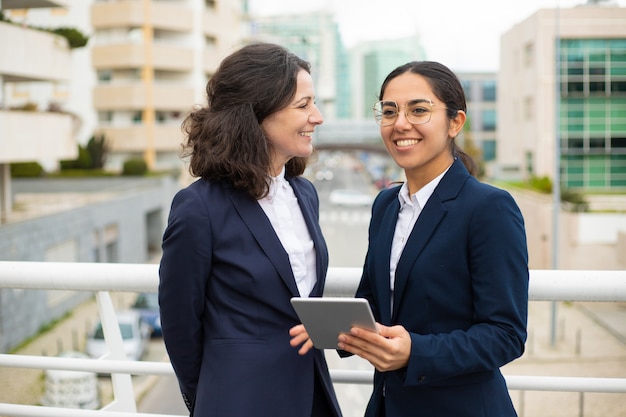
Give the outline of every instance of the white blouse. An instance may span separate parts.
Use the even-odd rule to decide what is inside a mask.
[[[314,245],[296,197],[288,181],[284,178],[285,172],[284,168],[278,176],[272,178],[268,195],[258,201],[271,223],[283,247],[287,252],[300,297],[308,297],[317,281],[316,266],[316,255]]]

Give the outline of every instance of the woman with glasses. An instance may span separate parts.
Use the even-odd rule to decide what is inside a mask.
[[[516,417],[500,367],[522,355],[526,338],[528,291],[527,248],[523,218],[514,200],[507,192],[480,182],[473,176],[476,165],[455,142],[466,120],[466,104],[463,90],[457,78],[447,67],[435,62],[411,62],[392,70],[382,85],[374,113],[384,144],[397,165],[405,170],[406,183],[382,191],[373,203],[368,248],[361,280],[355,296],[368,298],[379,327],[379,334],[356,327],[339,336],[338,349],[367,359],[375,368],[374,389],[365,414],[369,417],[435,416],[440,417]],[[291,332],[297,342],[306,337],[306,330],[297,326]]]
[[[207,104],[192,111],[184,122],[186,155],[190,157],[190,174],[200,178],[174,197],[162,243],[163,253],[160,265],[159,300],[163,338],[185,402],[193,417],[337,417],[341,415],[323,352],[316,349],[301,357],[290,346],[289,329],[300,322],[289,300],[293,297],[322,296],[328,264],[327,248],[318,223],[319,200],[312,183],[301,176],[313,151],[312,135],[323,119],[317,104],[309,64],[279,45],[258,43],[245,46],[224,59],[207,84]]]

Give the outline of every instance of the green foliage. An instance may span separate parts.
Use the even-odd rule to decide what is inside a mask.
[[[39,177],[44,176],[45,172],[42,166],[37,162],[18,162],[14,163],[10,164],[11,177],[22,177],[26,178],[35,177]]]
[[[51,29],[50,32],[65,37],[71,50],[72,49],[83,47],[88,43],[89,37],[85,35],[80,31],[74,28],[68,27],[60,27],[55,29]]]
[[[100,170],[103,168],[106,157],[107,148],[104,136],[96,137],[92,137],[89,141],[86,147],[78,145],[78,155],[77,159],[71,160],[64,160],[60,161],[61,170]]]
[[[567,188],[562,187],[560,193],[561,201],[568,203],[573,207],[575,211],[587,211],[589,206],[583,195]],[[542,177],[531,177],[530,184],[531,188],[542,193],[548,194],[552,193],[552,182],[550,178],[546,176]]]
[[[141,158],[130,158],[124,162],[123,167],[122,175],[129,176],[142,176],[146,174],[148,170],[147,163]]]
[[[589,209],[589,204],[586,200],[583,194],[581,194],[568,189],[561,189],[561,201],[570,203],[577,212],[586,211]]]
[[[91,168],[98,169],[102,169],[106,161],[106,156],[108,149],[105,139],[104,135],[100,135],[97,137],[93,136],[89,141],[87,145],[87,150],[91,157]]]
[[[540,192],[548,194],[552,192],[552,183],[550,178],[546,176],[542,177],[538,177],[532,176],[530,182],[532,188]]]
[[[78,169],[92,169],[92,160],[91,156],[85,147],[78,145],[78,155],[77,159],[73,160],[64,160],[60,161],[61,170]]]

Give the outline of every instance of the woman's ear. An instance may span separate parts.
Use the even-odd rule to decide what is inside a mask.
[[[450,120],[449,127],[449,132],[448,136],[452,138],[456,137],[462,129],[465,123],[467,117],[465,112],[461,110],[458,110],[455,118]]]

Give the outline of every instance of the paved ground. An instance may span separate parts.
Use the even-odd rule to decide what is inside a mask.
[[[556,344],[551,345],[551,302],[531,302],[529,318],[529,338],[524,356],[503,368],[504,375],[580,376],[585,377],[626,377],[626,303],[558,303]],[[577,393],[527,392],[512,391],[511,395],[520,417],[626,417],[626,394]],[[57,325],[54,329],[38,338],[17,353],[31,355],[55,355],[60,351],[83,348],[85,332],[97,321],[97,308],[93,300],[80,305],[70,317]],[[43,371],[12,368],[0,368],[0,402],[20,404],[39,404],[43,389]],[[362,417],[371,387],[351,384],[336,384],[336,389],[345,417]],[[371,369],[368,364],[357,358],[339,359],[333,351],[326,351],[331,369]],[[142,376],[134,378],[136,396],[140,399],[157,377]],[[120,309],[127,308],[133,294],[116,293],[111,295],[115,306]],[[103,401],[111,401],[111,388],[107,378],[99,378]],[[159,347],[147,356],[147,360],[162,360],[163,350]],[[156,339],[153,344],[163,343]]]

